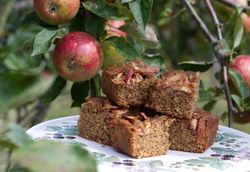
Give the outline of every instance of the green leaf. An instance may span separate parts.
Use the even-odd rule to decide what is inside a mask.
[[[47,103],[49,103],[56,99],[60,94],[61,92],[65,87],[67,82],[66,81],[66,80],[59,76],[54,80],[54,82],[53,83],[47,92],[40,98],[42,102]]]
[[[89,88],[90,90],[89,84],[89,80],[86,80],[88,81],[74,83],[71,88],[71,97],[73,101],[72,105],[70,106],[73,107],[77,107],[81,106],[81,105],[85,100],[85,99],[89,94]]]
[[[218,51],[220,54],[220,55],[224,56],[228,56],[232,54],[232,51],[229,46],[228,42],[224,39],[220,40],[219,39],[217,46]]]
[[[117,52],[127,59],[129,60],[133,60],[139,57],[139,54],[138,56],[137,52],[133,46],[127,42],[124,38],[118,37],[112,37],[107,40],[111,41],[112,45],[116,48]]]
[[[159,67],[163,72],[165,69],[165,59],[161,56],[151,56],[153,57],[149,56],[143,56],[143,61],[147,64],[151,66],[154,66]]]
[[[188,61],[184,61],[179,63],[178,62],[178,67],[182,69],[182,70],[189,71],[200,72],[204,72],[208,70],[212,67],[214,62],[204,62]]]
[[[140,26],[140,27],[144,29],[146,26],[150,18],[151,14],[152,7],[153,5],[153,0],[135,0],[131,2],[130,1],[129,6],[131,11],[136,21]]]
[[[145,30],[144,31],[141,27],[140,28],[138,24],[134,23],[130,23],[123,26],[120,29],[129,34],[127,35],[129,36],[136,40],[140,40],[145,46],[147,48],[151,49],[158,48],[160,45],[159,41],[155,32],[152,27],[148,26],[147,25]]]
[[[95,94],[96,98],[97,97],[101,95],[101,77],[98,73],[96,76],[91,79],[91,83],[94,88]]]
[[[104,30],[105,20],[102,18],[95,15],[92,15],[91,18],[90,18],[86,21],[85,28],[86,32],[90,33],[93,36],[97,39],[99,39],[104,32]]]
[[[239,92],[242,98],[244,99],[248,97],[249,95],[249,91],[244,81],[240,75],[241,74],[239,74],[235,71],[231,69],[229,69],[228,72],[229,76],[232,80],[235,86]]]
[[[5,73],[0,75],[0,113],[10,108],[19,106],[28,102],[33,101],[35,100],[45,92],[48,88],[51,83],[51,78],[46,78],[46,79],[40,76],[36,76],[24,75],[17,73]]]
[[[88,152],[79,145],[73,144],[68,144],[55,142],[41,141],[31,143],[20,148],[12,154],[12,169],[18,167],[27,168],[31,171],[40,172],[49,171],[47,172],[58,171],[63,171],[67,172],[72,171],[72,172],[76,171],[91,172],[97,172],[96,162]]]
[[[33,61],[34,60],[40,61],[38,59],[22,57],[24,56],[22,54],[14,53],[10,53],[8,56],[8,58],[5,58],[3,62],[6,68],[7,68],[13,72],[14,72],[31,75],[37,75],[41,73],[45,67],[46,65],[45,61],[41,61],[41,63],[36,66]]]
[[[13,143],[9,140],[5,138],[0,138],[0,147],[2,148],[6,148],[10,150],[16,149],[17,147],[17,145]]]
[[[70,22],[69,29],[70,32],[79,31],[85,32],[85,23],[86,21],[84,15],[82,13],[78,13],[74,19]]]
[[[243,107],[244,111],[249,112],[250,112],[250,97],[248,97],[244,99],[243,102]]]
[[[213,87],[211,87],[206,90],[204,87],[204,84],[201,80],[200,84],[199,95],[199,102],[212,101],[218,96],[217,93],[217,89]]]
[[[87,1],[82,3],[84,7],[84,8],[100,17],[108,19],[125,20],[129,19],[128,18],[127,16],[123,15],[119,9],[115,6],[106,2],[107,1],[101,0],[97,0],[95,1]]]
[[[234,36],[233,49],[237,48],[240,44],[243,37],[244,31],[242,20],[239,16],[236,21],[236,25],[235,23],[233,38]]]
[[[16,124],[13,123],[9,125],[9,130],[6,135],[9,140],[11,140],[11,142],[20,147],[20,146],[24,146],[24,145],[29,143],[33,141],[32,140],[26,133],[23,128]]]
[[[237,95],[233,94],[232,93],[231,97],[233,101],[237,106],[239,109],[243,110],[242,105],[242,98]]]
[[[42,27],[47,28],[55,28],[56,30],[57,26],[54,26],[47,23],[40,19],[34,11],[33,11],[31,12],[27,15],[26,16],[22,22],[21,21],[21,25],[30,25],[35,23],[36,24],[37,24]]]
[[[34,172],[32,171],[27,167],[21,167],[20,165],[16,165],[10,169],[10,172]]]
[[[106,69],[112,66],[113,65],[120,65],[124,63],[125,63],[126,59],[127,58],[124,58],[118,51],[117,53],[117,49],[113,46],[113,42],[111,41],[104,41],[103,43],[102,41],[103,57],[104,57],[103,60],[102,68],[105,69]]]
[[[211,111],[213,109],[217,102],[216,100],[212,100],[210,101],[204,105],[203,109],[207,111]]]
[[[225,40],[227,40],[231,48],[232,47],[233,47],[235,40],[235,35],[237,35],[235,31],[236,27],[238,21],[241,20],[241,14],[237,11],[239,10],[235,9],[232,15],[229,16],[229,20],[225,23],[224,36]]]
[[[36,56],[37,55],[42,54],[48,51],[51,46],[53,38],[56,36],[59,31],[60,30],[50,29],[44,29],[36,35],[34,42],[32,56]]]

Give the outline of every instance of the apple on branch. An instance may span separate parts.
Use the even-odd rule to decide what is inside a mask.
[[[75,82],[79,82],[87,80],[95,76],[98,72],[102,65],[103,56],[101,47],[97,40],[89,34],[84,32],[71,32],[58,41],[55,48],[53,56],[53,63],[58,74],[65,79],[70,80]]]
[[[245,82],[249,89],[250,91],[250,56],[248,55],[238,55],[232,62],[230,65],[230,67],[238,73],[239,73],[242,78]]]
[[[80,7],[80,0],[33,0],[33,3],[34,9],[36,13],[43,21],[52,25],[57,25],[67,23],[71,21],[76,15]]]

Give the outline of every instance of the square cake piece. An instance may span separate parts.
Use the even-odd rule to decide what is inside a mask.
[[[148,117],[143,112],[138,115],[126,116],[122,118],[117,118],[112,120],[110,127],[111,143],[113,147],[135,158],[142,158],[146,157],[157,156],[166,154],[170,144],[169,141],[169,127],[173,120],[173,119],[166,116],[162,116]]]
[[[109,68],[103,72],[102,81],[102,90],[105,95],[118,105],[123,107],[138,106],[144,104],[147,98],[148,92],[149,87],[153,84],[156,78],[156,74],[160,69],[156,67],[151,67],[147,65],[141,61],[133,61],[120,66],[116,66]]]
[[[114,105],[110,102],[108,98],[104,97],[99,97],[95,98],[88,98],[84,104],[82,105],[80,113],[80,117],[77,124],[79,132],[79,135],[84,138],[103,144],[108,145],[110,145],[110,140],[109,129],[110,121],[114,118],[119,118],[123,115],[125,115],[128,111],[128,109],[122,108],[120,108]]]
[[[204,152],[205,150],[213,144],[216,137],[217,129],[218,131],[219,120],[218,116],[213,115],[201,109],[197,108],[193,114],[193,115],[192,119],[180,119],[176,118],[174,122],[172,124],[170,128],[169,136],[170,140],[170,149],[173,150],[200,153]]]
[[[159,79],[154,83],[150,89],[147,101],[145,106],[154,110],[158,112],[178,118],[191,118],[194,111],[196,107],[196,102],[198,98],[199,94],[199,88],[200,76],[198,72],[190,72],[180,71],[169,71],[161,75]]]

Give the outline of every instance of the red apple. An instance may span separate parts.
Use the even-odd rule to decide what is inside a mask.
[[[96,39],[89,34],[84,32],[71,32],[62,38],[56,45],[53,56],[53,63],[59,75],[64,78],[75,82],[79,82],[87,80],[95,76],[101,67],[102,63],[102,50],[100,44],[96,40]]]
[[[250,56],[248,55],[240,55],[236,57],[230,65],[230,67],[240,74],[243,79],[250,90]]]
[[[33,0],[33,3],[34,9],[37,15],[44,21],[52,25],[55,25],[67,23],[73,19],[76,15],[80,7],[80,0]]]
[[[122,21],[116,20],[108,20],[106,24],[106,30],[108,35],[111,36],[124,37],[124,39],[127,35],[127,33],[120,30],[119,29],[120,27],[125,25],[125,21],[121,20]]]

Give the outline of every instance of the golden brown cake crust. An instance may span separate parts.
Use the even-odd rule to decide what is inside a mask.
[[[110,142],[109,127],[110,121],[114,118],[118,118],[124,115],[128,112],[128,109],[122,108],[116,107],[118,106],[113,105],[109,99],[105,97],[100,97],[96,98],[88,98],[84,104],[82,106],[80,113],[80,117],[77,124],[79,133],[80,136],[90,140],[92,140],[102,144],[108,145],[112,144]]]
[[[160,78],[151,86],[148,96],[147,102],[145,106],[154,110],[158,112],[178,118],[191,118],[194,111],[196,107],[196,102],[198,98],[199,90],[199,86],[200,78],[199,73],[195,72],[173,71],[169,71],[163,74],[162,74]]]
[[[212,114],[201,109],[197,108],[194,113],[192,119],[176,119],[173,123],[170,128],[170,144],[171,142],[170,149],[173,150],[177,150],[191,152],[204,152],[208,147],[212,145],[215,139],[217,130],[218,130],[219,120],[218,116],[212,115]]]
[[[111,99],[115,103],[120,106],[125,107],[135,106],[139,106],[144,104],[147,97],[149,87],[153,84],[156,78],[156,73],[160,70],[155,67],[150,67],[141,61],[133,61],[120,66],[115,66],[108,69],[103,72],[102,81],[102,89],[103,93]]]
[[[162,116],[148,117],[143,113],[135,116],[126,116],[122,118],[118,119],[113,119],[111,123],[110,129],[111,141],[113,147],[135,158],[141,158],[154,156],[165,155],[169,147],[169,143],[168,136],[169,138],[168,130],[170,125],[173,121],[173,119],[166,116]]]

